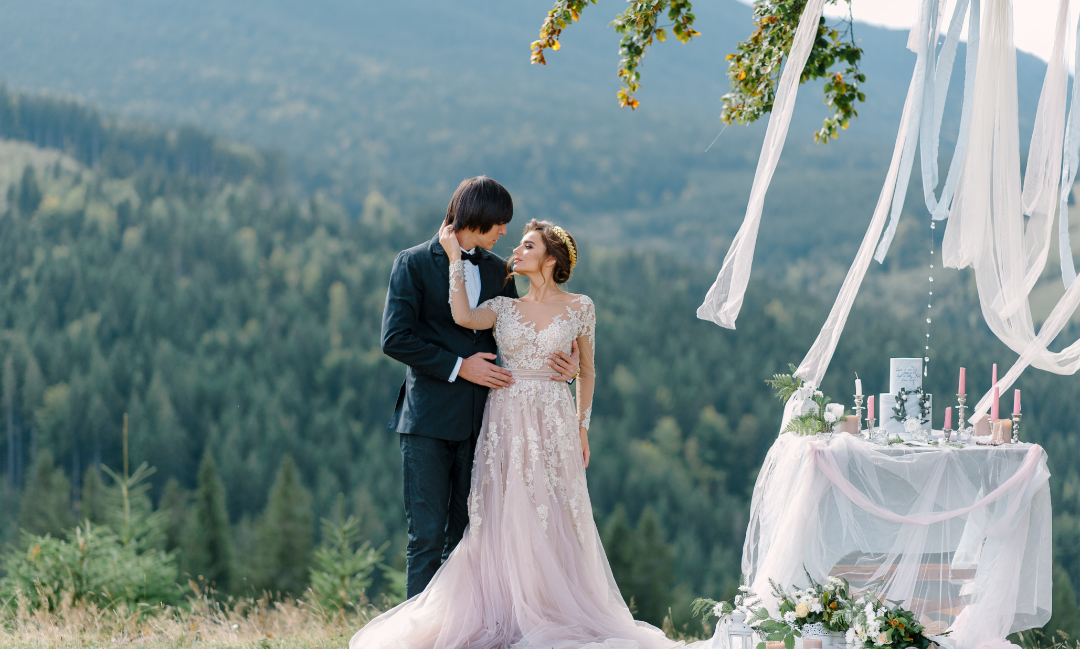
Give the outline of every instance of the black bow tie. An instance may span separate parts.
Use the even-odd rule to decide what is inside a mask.
[[[462,251],[461,256],[461,260],[472,262],[473,264],[477,264],[481,256],[481,254],[478,250],[474,252],[468,252]]]

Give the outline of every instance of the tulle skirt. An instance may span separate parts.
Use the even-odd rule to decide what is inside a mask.
[[[474,459],[469,505],[470,523],[457,547],[421,593],[370,622],[350,639],[350,649],[665,649],[683,644],[667,639],[659,629],[633,619],[612,576],[594,521],[587,488],[575,408],[567,384],[548,380],[549,371],[514,371],[515,385],[490,392]]]

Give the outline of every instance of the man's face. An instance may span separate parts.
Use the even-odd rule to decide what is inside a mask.
[[[487,250],[491,250],[497,242],[500,237],[507,233],[507,224],[500,224],[490,229],[488,232],[481,234],[476,232],[476,245],[477,245]]]

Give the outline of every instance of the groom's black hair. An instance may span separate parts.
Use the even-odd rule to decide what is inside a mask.
[[[479,176],[462,181],[451,198],[444,223],[453,224],[455,232],[467,229],[478,231],[482,234],[490,231],[493,227],[511,222],[513,214],[513,203],[509,192],[498,182],[485,176]]]

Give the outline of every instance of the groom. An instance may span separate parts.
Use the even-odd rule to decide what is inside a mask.
[[[404,502],[408,528],[407,565],[407,596],[411,598],[422,591],[461,538],[468,521],[467,503],[475,445],[480,431],[488,390],[508,387],[514,382],[509,371],[494,364],[497,350],[493,330],[474,331],[459,326],[453,321],[449,300],[449,261],[437,235],[429,241],[399,253],[392,268],[382,325],[382,348],[385,354],[408,366],[389,427],[400,434],[404,487]],[[453,225],[465,262],[465,288],[472,308],[496,296],[519,297],[504,260],[490,252],[514,214],[511,196],[497,181],[481,176],[462,181],[451,199],[444,223]],[[548,360],[557,380],[570,381],[578,371],[576,344],[572,356],[559,352]]]

